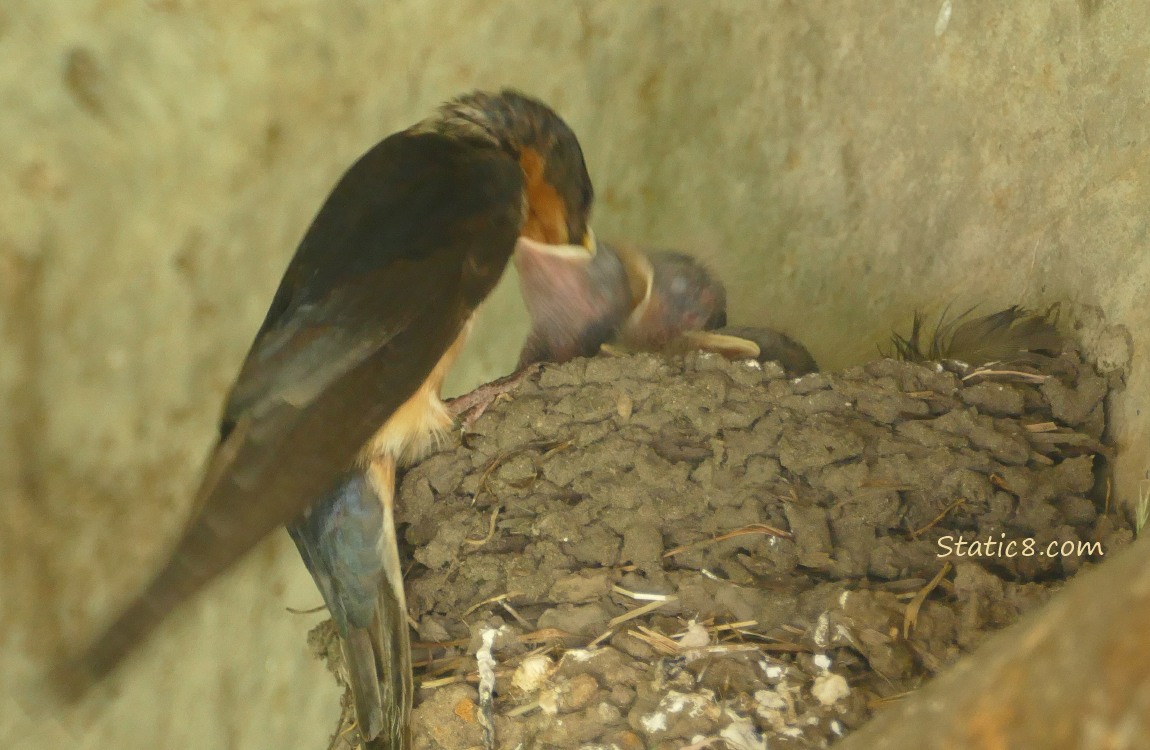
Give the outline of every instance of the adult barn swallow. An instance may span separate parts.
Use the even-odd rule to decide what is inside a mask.
[[[275,528],[290,521],[301,551],[336,552],[335,559],[380,554],[388,585],[371,592],[343,586],[358,612],[367,606],[407,638],[401,574],[390,521],[396,465],[419,455],[452,420],[439,397],[440,386],[467,333],[474,311],[498,281],[519,239],[558,245],[585,240],[593,193],[579,144],[571,129],[546,105],[513,91],[467,94],[443,105],[433,117],[387,138],[369,150],[338,181],[297,248],[228,398],[216,446],[197,493],[193,518],[165,565],[146,587],[83,652],[56,671],[57,685],[74,695],[107,674],[177,606],[231,566]],[[360,717],[362,735],[388,737],[394,747],[404,746],[410,674],[380,721],[371,711]],[[320,520],[305,514],[313,503],[348,491],[342,535],[325,537]],[[384,687],[396,684],[386,646],[372,656]],[[337,489],[349,471],[363,471],[365,483]],[[340,565],[327,570],[339,589]],[[370,508],[369,498],[377,498],[383,515]],[[392,549],[376,547],[381,533]]]

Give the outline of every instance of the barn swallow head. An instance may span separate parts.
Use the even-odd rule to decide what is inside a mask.
[[[555,112],[542,102],[518,92],[506,89],[498,93],[474,92],[457,98],[444,105],[430,123],[432,128],[458,137],[476,139],[501,148],[518,161],[524,176],[524,224],[521,234],[530,239],[551,245],[582,245],[590,251],[593,243],[588,224],[593,201],[593,190],[580,145],[572,130]]]
[[[625,265],[630,269],[635,297],[633,309],[620,332],[620,342],[630,349],[656,351],[665,349],[668,344],[689,331],[704,331],[726,325],[726,306],[725,287],[699,261],[687,254],[671,251],[653,252],[643,258],[638,256],[638,251],[620,246],[620,256],[635,255],[635,259]]]

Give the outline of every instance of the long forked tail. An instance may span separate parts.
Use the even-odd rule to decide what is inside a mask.
[[[395,481],[395,460],[388,455],[374,460],[368,471],[370,483],[381,500],[383,517],[380,551],[384,574],[382,578],[373,625],[377,625],[375,633],[381,703],[383,708],[383,727],[378,736],[365,744],[366,750],[406,750],[410,745],[410,716],[414,693],[414,687],[406,601],[394,519]]]
[[[319,589],[340,636],[348,686],[351,691],[358,733],[367,748],[401,750],[408,747],[408,720],[413,694],[408,625],[393,514],[395,463],[390,455],[375,459],[365,472],[355,471],[345,476],[336,490],[321,497],[301,515],[286,525]]]

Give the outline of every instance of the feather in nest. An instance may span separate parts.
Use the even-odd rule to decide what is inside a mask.
[[[916,362],[952,360],[976,367],[992,362],[1015,362],[1034,361],[1040,353],[1056,354],[1061,351],[1064,339],[1057,329],[1058,307],[1053,305],[1041,314],[1015,305],[998,312],[973,318],[974,306],[956,316],[948,317],[949,308],[943,311],[930,337],[926,339],[926,315],[920,311],[915,311],[909,335],[903,336],[896,332],[891,335],[892,351],[882,354],[903,360]]]

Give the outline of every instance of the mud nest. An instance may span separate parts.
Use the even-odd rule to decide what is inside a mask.
[[[398,519],[407,545],[409,610],[417,626],[417,703],[413,717],[414,748],[783,748],[825,747],[1051,596],[1068,576],[1133,539],[1127,518],[1109,507],[1095,473],[1109,451],[1101,442],[1109,382],[1069,352],[1036,366],[958,374],[940,366],[881,360],[840,372],[787,379],[776,365],[726,361],[716,356],[594,358],[545,368],[487,411],[470,433],[411,468],[402,479]],[[338,662],[331,624],[313,632],[313,644]],[[494,672],[494,700],[480,698],[479,673]],[[351,712],[346,709],[334,747],[350,741]]]

